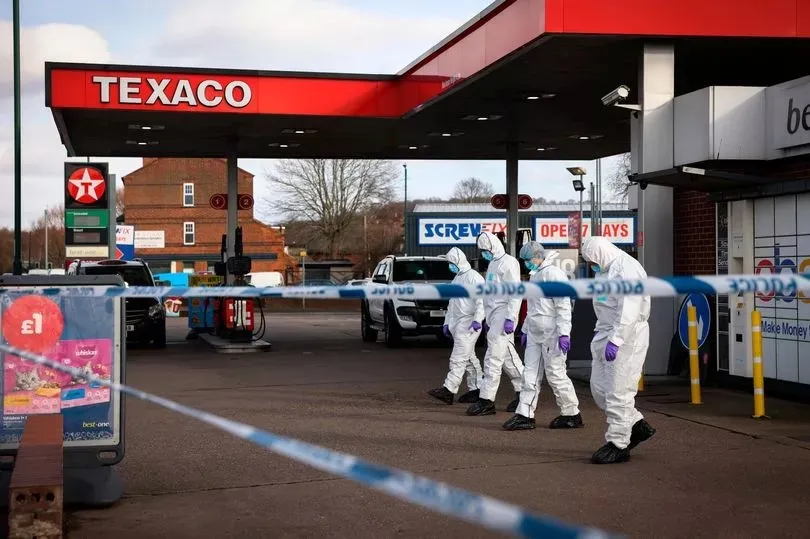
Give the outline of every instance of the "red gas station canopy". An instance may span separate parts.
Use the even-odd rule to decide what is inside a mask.
[[[622,84],[636,89],[641,45],[654,39],[676,43],[676,91],[678,95],[710,85],[768,85],[805,75],[810,52],[810,4],[803,0],[613,0],[502,0],[496,2],[396,76],[56,63],[46,63],[46,105],[51,108],[69,156],[223,157],[231,147],[244,158],[311,157],[441,159],[503,159],[505,142],[518,142],[521,159],[590,159],[629,150],[628,110],[603,106],[599,98]]]

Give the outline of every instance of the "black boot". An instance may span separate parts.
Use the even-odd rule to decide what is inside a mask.
[[[519,404],[520,400],[520,392],[516,392],[516,395],[513,401],[509,403],[510,404],[506,407],[506,411],[509,412],[514,413],[516,410]]]
[[[642,419],[633,424],[630,441],[627,450],[631,450],[641,443],[648,440],[656,433],[656,429],[643,419]]]
[[[454,394],[447,389],[447,388],[443,386],[438,388],[432,389],[428,391],[429,395],[443,402],[448,405],[452,405],[454,400]]]
[[[536,428],[536,423],[534,418],[530,418],[517,414],[511,418],[504,423],[503,426],[504,429],[509,431],[522,430],[530,430]]]
[[[494,415],[496,412],[494,402],[489,400],[483,399],[479,399],[476,403],[472,404],[466,411],[466,414],[471,416]]]
[[[591,462],[595,464],[608,464],[626,462],[630,457],[630,453],[628,449],[620,449],[611,442],[609,442],[600,448],[592,455]]]
[[[459,397],[458,400],[459,403],[474,403],[478,401],[480,393],[480,390],[476,389],[468,392]]]
[[[584,426],[581,414],[578,414],[573,416],[565,416],[561,415],[557,417],[550,423],[549,428],[552,429],[567,429],[580,428]]]

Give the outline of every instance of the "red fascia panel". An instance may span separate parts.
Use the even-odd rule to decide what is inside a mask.
[[[65,108],[185,112],[368,117],[399,117],[422,101],[424,97],[437,91],[442,84],[434,78],[420,78],[404,84],[394,80],[360,80],[342,79],[202,74],[141,73],[58,68],[50,71],[50,106],[55,109]],[[181,81],[187,81],[194,103],[172,101]],[[128,97],[138,99],[138,103],[121,102],[121,77],[133,79],[127,84],[132,93]],[[155,93],[152,85],[162,85],[160,94],[153,103],[146,102]],[[235,88],[230,103],[226,98],[228,84]],[[108,87],[108,99],[102,100],[102,88]],[[244,87],[249,88],[251,98],[245,100]],[[110,78],[94,80],[94,76]]]
[[[759,37],[787,38],[792,37],[807,37],[810,24],[810,16],[804,0],[569,0],[546,0],[546,31],[554,33],[656,36]]]
[[[810,2],[800,0],[796,0],[797,8],[796,7],[797,27],[797,36],[800,37],[806,38],[810,37]]]
[[[419,77],[433,77],[442,82],[442,87],[430,98],[435,97],[455,84],[479,72],[542,35],[545,26],[544,17],[544,2],[540,0],[517,0],[455,41],[426,61],[403,75],[404,78]]]

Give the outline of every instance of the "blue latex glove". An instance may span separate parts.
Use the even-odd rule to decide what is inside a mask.
[[[449,327],[448,325],[444,325],[442,329],[444,336],[448,338],[452,338],[452,335],[449,329]]]
[[[619,346],[611,342],[608,342],[605,349],[605,357],[606,361],[611,362],[615,360],[619,349]]]
[[[474,331],[472,332],[477,332],[481,331],[482,327],[482,324],[477,321],[473,321],[470,326],[470,330]]]
[[[512,334],[515,330],[515,324],[513,320],[509,319],[507,319],[504,324],[504,333],[507,334]]]
[[[565,354],[569,353],[571,343],[569,336],[560,336],[558,339],[558,345],[561,351]]]
[[[522,333],[520,339],[521,346],[524,348],[526,348],[527,344],[527,340],[528,336],[526,333]]]

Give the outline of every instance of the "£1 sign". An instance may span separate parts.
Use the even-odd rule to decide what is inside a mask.
[[[9,306],[5,307],[2,317],[2,337],[10,346],[35,353],[44,353],[50,351],[58,343],[64,328],[64,320],[60,307],[53,300],[37,295],[26,295],[14,300]]]

